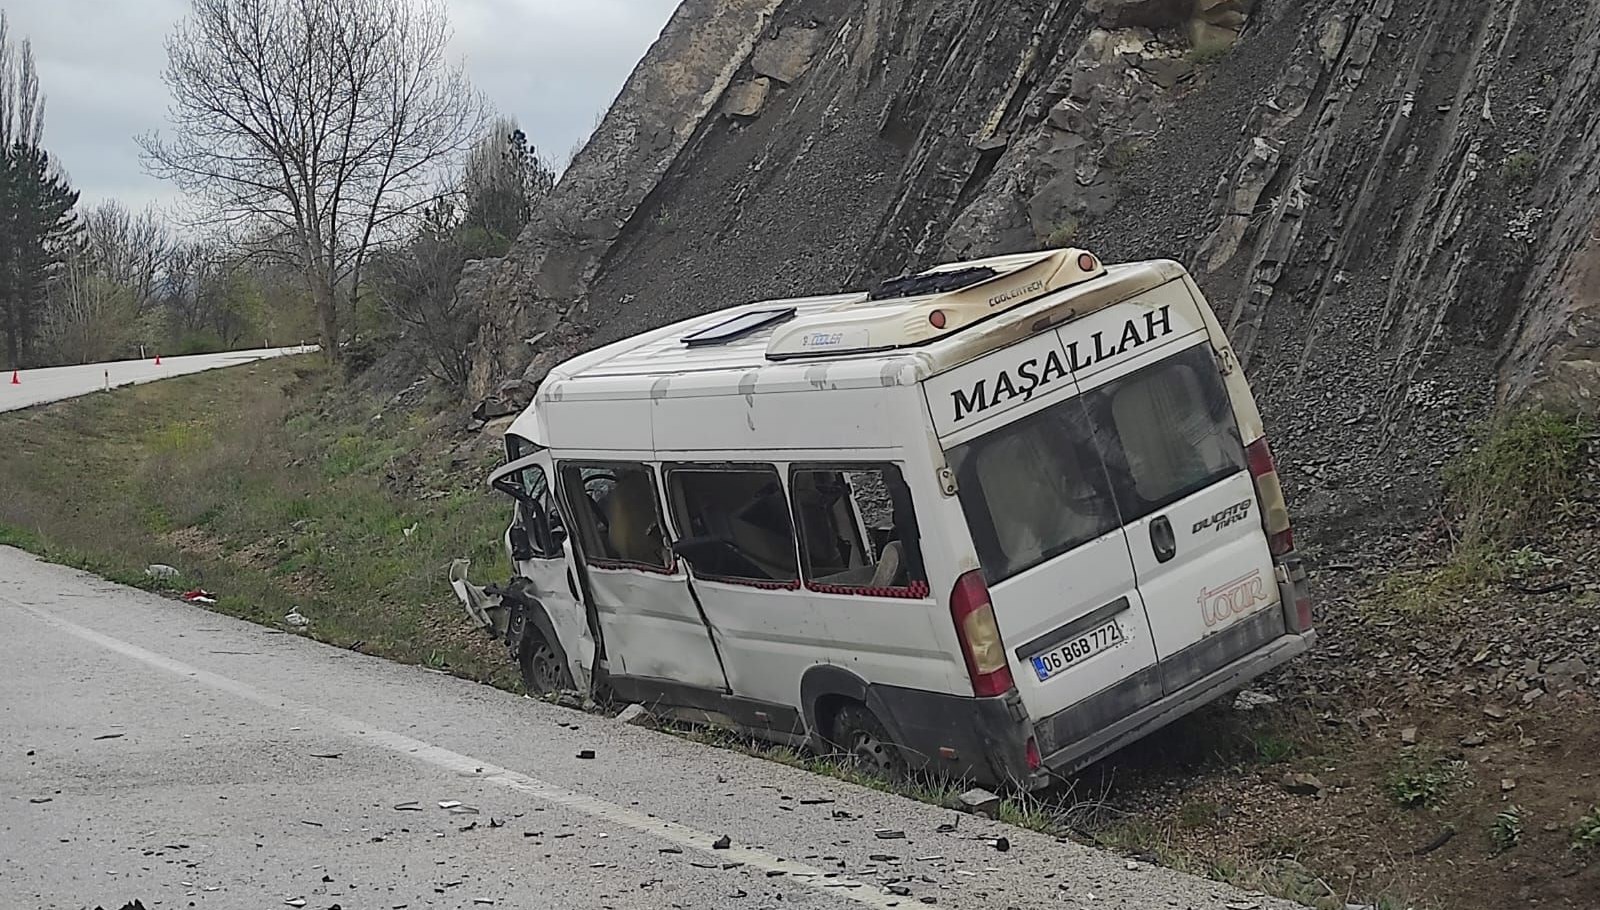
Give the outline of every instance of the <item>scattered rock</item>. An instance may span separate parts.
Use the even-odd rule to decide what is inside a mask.
[[[1508,712],[1502,707],[1495,705],[1489,705],[1482,709],[1484,715],[1494,720],[1503,720],[1508,716]]]
[[[1487,740],[1486,734],[1482,731],[1477,731],[1462,737],[1459,742],[1463,747],[1475,747],[1482,746]]]
[[[1279,782],[1282,789],[1292,794],[1306,796],[1315,796],[1320,794],[1325,788],[1322,782],[1314,775],[1306,773],[1289,773]]]
[[[1509,792],[1513,790],[1517,787],[1517,781],[1512,778],[1502,778],[1500,782],[1500,788],[1502,792]]]
[[[644,726],[650,724],[651,716],[646,708],[640,704],[631,704],[615,718],[621,723],[638,726]]]
[[[972,788],[962,793],[958,798],[961,808],[969,812],[982,815],[994,819],[998,817],[1001,801],[999,796],[985,789],[979,788]]]
[[[1402,744],[1409,746],[1416,744],[1418,730],[1416,726],[1403,728],[1400,735]]]
[[[875,836],[879,839],[903,839],[907,836],[903,830],[879,828],[875,830]]]
[[[992,843],[993,848],[1002,853],[1010,851],[1011,843],[1007,837],[1002,836],[995,839]]]
[[[725,834],[712,843],[713,850],[726,850],[731,848],[731,837]]]
[[[1258,708],[1271,706],[1279,703],[1279,698],[1267,693],[1249,689],[1239,692],[1234,701],[1234,708],[1239,711],[1248,712]]]
[[[596,758],[596,752],[592,749],[583,749],[576,754],[576,758],[586,760],[591,760]]]

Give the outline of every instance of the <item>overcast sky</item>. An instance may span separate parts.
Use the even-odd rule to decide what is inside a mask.
[[[31,39],[47,101],[45,146],[67,170],[87,205],[112,196],[135,208],[176,199],[175,190],[143,173],[134,136],[164,128],[169,96],[160,76],[165,64],[164,39],[188,8],[188,0],[0,0],[14,40]],[[475,83],[499,110],[516,118],[542,153],[560,165],[573,145],[586,137],[665,23],[679,0],[445,0],[455,34],[454,51]]]

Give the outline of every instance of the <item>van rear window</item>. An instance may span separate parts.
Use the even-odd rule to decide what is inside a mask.
[[[958,477],[960,499],[988,581],[996,583],[1168,506],[1244,469],[1246,461],[1227,393],[1205,343],[1073,399],[1065,400],[950,450],[951,463]]]

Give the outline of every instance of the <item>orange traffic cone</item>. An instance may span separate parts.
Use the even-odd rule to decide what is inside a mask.
[[[13,375],[11,379],[10,384],[15,385],[21,385],[18,371],[14,370]]]

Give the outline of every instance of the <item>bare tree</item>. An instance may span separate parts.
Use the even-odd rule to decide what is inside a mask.
[[[403,235],[405,224],[430,200],[443,168],[462,153],[482,129],[487,109],[460,69],[445,59],[449,32],[440,0],[193,0],[191,13],[168,40],[165,79],[175,99],[169,115],[177,130],[170,139],[154,135],[141,138],[148,169],[212,204],[226,221],[260,230],[260,221],[292,238],[293,254],[317,310],[323,346],[329,357],[338,359],[342,298],[357,289],[370,251]]]
[[[37,147],[42,137],[44,118],[44,101],[40,89],[34,59],[29,42],[24,40],[20,46],[11,44],[8,23],[4,13],[0,10],[0,149],[22,146]]]
[[[100,276],[127,289],[131,293],[137,317],[144,315],[155,300],[158,282],[165,261],[173,249],[175,242],[166,224],[153,208],[135,214],[117,200],[106,200],[82,214],[84,254],[89,264]]]

